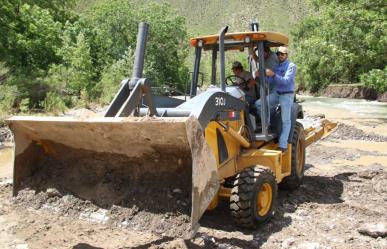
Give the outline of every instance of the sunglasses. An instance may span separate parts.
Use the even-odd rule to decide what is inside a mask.
[[[286,53],[277,52],[277,56],[280,56],[288,54]]]

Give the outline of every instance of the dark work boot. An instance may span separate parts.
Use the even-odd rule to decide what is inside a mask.
[[[277,149],[281,151],[282,153],[286,153],[287,152],[287,148],[283,148],[279,147]]]

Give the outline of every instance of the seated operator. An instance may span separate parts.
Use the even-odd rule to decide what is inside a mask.
[[[253,78],[251,73],[247,71],[245,71],[242,65],[239,61],[234,61],[232,65],[232,69],[233,73],[237,76],[235,81],[237,85],[240,85],[241,89],[246,93],[245,97],[250,106],[253,106],[257,97],[256,96],[256,82]]]

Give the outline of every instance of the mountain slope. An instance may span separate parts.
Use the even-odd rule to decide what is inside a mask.
[[[308,13],[308,8],[305,0],[294,0],[290,1],[284,0],[274,0],[270,1],[264,0],[207,0],[198,0],[194,1],[188,0],[155,0],[155,2],[167,2],[176,10],[177,14],[185,17],[189,34],[193,36],[217,33],[222,26],[229,25],[231,31],[240,31],[249,30],[249,25],[251,21],[258,20],[260,24],[261,30],[268,30],[281,32],[290,35],[293,25],[304,18]],[[77,11],[83,11],[100,0],[87,0],[78,2]]]

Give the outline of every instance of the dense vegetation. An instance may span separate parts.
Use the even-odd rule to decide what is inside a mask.
[[[150,37],[147,46],[144,76],[151,79],[153,86],[166,85],[183,90],[187,79],[188,69],[192,64],[192,55],[187,48],[189,36],[216,33],[225,24],[230,25],[232,31],[249,29],[249,23],[253,20],[260,20],[261,29],[283,32],[291,37],[291,57],[298,65],[298,84],[315,92],[332,83],[362,83],[377,89],[380,93],[387,91],[386,49],[387,45],[386,25],[387,7],[384,0],[304,0],[286,1],[244,0],[240,1],[224,0],[207,1],[167,0],[142,1],[138,0],[125,1],[121,0],[54,0],[50,1],[36,0],[1,0],[0,17],[0,117],[14,107],[23,112],[33,109],[51,111],[61,111],[68,107],[85,106],[95,102],[102,104],[108,103],[116,92],[122,79],[130,77],[131,73],[138,25],[139,21],[146,21],[151,24]],[[202,68],[209,71],[210,63]]]
[[[352,83],[361,82],[376,89],[382,93],[387,91],[387,69],[386,65],[387,59],[387,3],[383,0],[313,0],[312,2],[315,13],[301,22],[293,33],[296,50],[294,59],[298,65],[299,71],[299,83],[315,92],[333,83]]]
[[[79,105],[84,106],[91,102],[108,103],[118,88],[121,80],[131,75],[134,51],[139,20],[150,23],[150,31],[146,53],[147,59],[145,64],[144,73],[155,85],[167,85],[179,88],[183,88],[185,78],[187,74],[187,69],[184,63],[187,53],[187,36],[184,18],[177,15],[168,4],[145,3],[113,0],[99,1],[80,14],[72,11],[76,3],[72,0],[62,1],[48,1],[32,0],[28,1],[8,0],[3,2],[0,12],[0,30],[2,34],[0,42],[0,56],[7,71],[1,82],[0,88],[1,110],[8,109],[16,103],[21,111],[33,108],[44,109],[48,111],[60,111],[67,107],[71,107]]]

